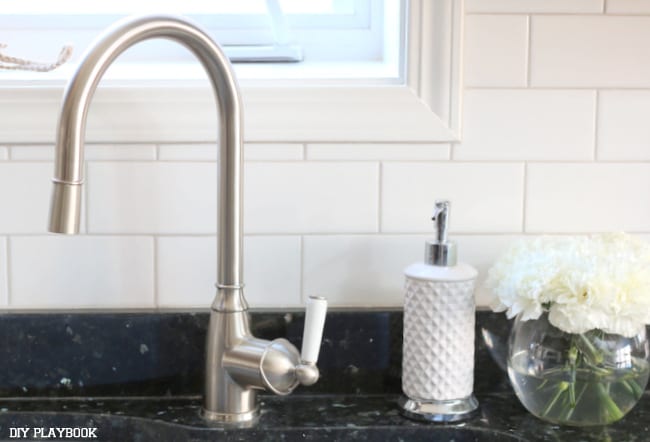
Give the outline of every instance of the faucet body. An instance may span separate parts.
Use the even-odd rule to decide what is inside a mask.
[[[207,73],[213,88],[219,114],[218,233],[218,270],[217,293],[212,305],[206,347],[205,393],[203,414],[206,419],[224,422],[248,422],[257,416],[256,390],[266,389],[279,394],[288,394],[299,384],[310,385],[318,380],[318,371],[313,360],[304,360],[293,345],[284,339],[268,341],[255,338],[250,331],[247,307],[243,292],[242,188],[243,150],[242,104],[237,82],[229,61],[220,48],[205,32],[183,18],[172,16],[145,16],[127,19],[116,24],[97,39],[86,53],[75,74],[66,87],[57,131],[55,168],[49,230],[53,232],[70,234],[78,232],[79,226],[84,163],[84,143],[86,116],[95,90],[105,71],[122,52],[140,41],[155,38],[169,39],[184,45],[198,58]],[[321,335],[325,314],[323,310],[320,326]],[[313,299],[321,307],[325,300]]]

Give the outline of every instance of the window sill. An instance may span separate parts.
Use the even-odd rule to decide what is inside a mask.
[[[381,74],[373,77],[359,65],[339,73],[339,78],[332,71],[327,82],[320,79],[327,65],[311,66],[313,78],[305,78],[305,72],[297,75],[297,65],[285,64],[282,69],[272,69],[278,77],[268,80],[253,79],[247,64],[236,67],[241,86],[244,104],[244,139],[249,142],[451,142],[459,140],[460,80],[460,46],[462,2],[411,0],[409,11],[407,62],[403,82],[396,73],[374,69]],[[182,67],[186,72],[157,68],[140,70],[141,80],[127,80],[117,64],[106,73],[106,79],[98,89],[89,112],[86,137],[89,142],[131,143],[136,142],[210,142],[217,139],[217,117],[213,94],[202,70],[198,65]],[[35,143],[53,143],[64,84],[72,67],[46,75],[34,74],[28,78],[19,73],[3,73],[0,85],[0,135],[0,144]]]

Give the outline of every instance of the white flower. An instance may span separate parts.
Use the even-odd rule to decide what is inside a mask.
[[[626,336],[633,336],[646,324],[650,323],[650,244],[626,234],[620,233],[582,237],[542,237],[529,241],[522,241],[514,245],[490,269],[486,283],[492,293],[491,307],[496,311],[505,311],[509,318],[521,314],[522,320],[536,319],[545,311],[549,311],[549,321],[555,326],[569,333],[580,333],[593,329],[597,329]]]

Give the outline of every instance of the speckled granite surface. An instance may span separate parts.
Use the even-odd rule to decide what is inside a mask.
[[[8,314],[0,316],[0,440],[10,440],[10,428],[40,428],[73,427],[97,428],[98,441],[201,441],[206,440],[249,441],[339,441],[358,440],[381,441],[578,441],[650,441],[650,402],[646,396],[624,420],[608,427],[585,430],[557,427],[538,420],[524,410],[510,389],[505,374],[491,358],[480,336],[489,329],[493,344],[506,333],[507,325],[502,316],[480,311],[477,322],[478,343],[475,390],[481,405],[480,414],[465,422],[453,425],[420,424],[401,417],[397,409],[401,352],[401,312],[334,312],[328,316],[321,359],[323,378],[315,387],[299,388],[296,394],[286,397],[262,396],[262,416],[252,428],[222,428],[209,426],[199,417],[204,341],[207,314],[172,313]],[[302,314],[253,313],[253,323],[258,335],[268,337],[286,336],[298,345],[302,329]]]

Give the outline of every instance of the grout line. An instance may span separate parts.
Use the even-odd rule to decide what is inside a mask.
[[[607,12],[609,0],[602,0],[602,2],[601,13],[604,14]]]
[[[161,160],[160,159],[160,150],[161,146],[159,143],[155,145],[155,156],[154,160],[157,161]]]
[[[299,158],[303,161],[307,160],[308,149],[307,144],[308,143],[302,143],[301,146],[301,158]]]
[[[527,41],[526,64],[526,87],[529,88],[531,87],[532,67],[532,16],[528,14],[527,19]]]
[[[593,157],[593,161],[598,161],[599,157],[599,133],[600,135],[599,127],[600,105],[601,100],[600,91],[596,89],[595,94],[595,98],[594,121],[594,134]]]
[[[6,235],[5,240],[5,270],[6,274],[5,277],[6,299],[6,305],[10,307],[12,300],[11,270],[10,257],[11,246],[10,243],[10,237]]]

